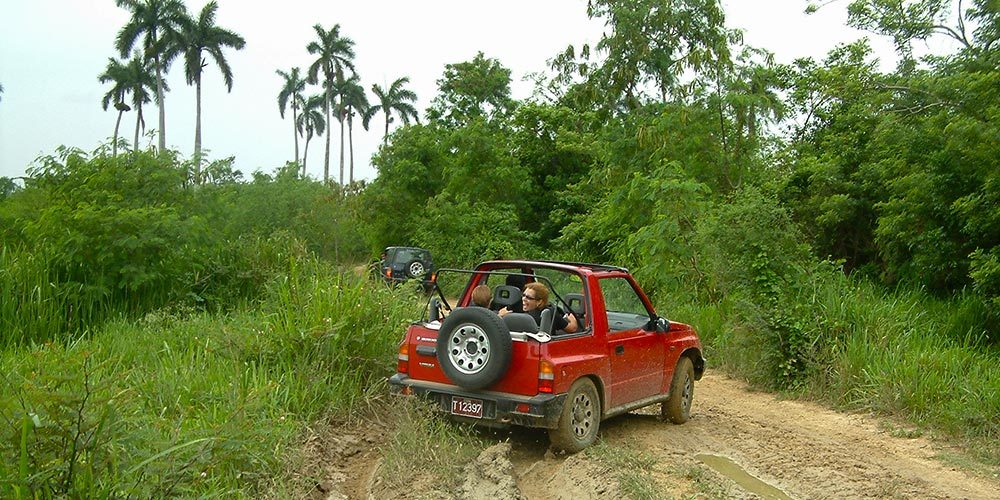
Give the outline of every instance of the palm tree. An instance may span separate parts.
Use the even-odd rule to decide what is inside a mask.
[[[203,71],[207,64],[203,54],[208,53],[215,62],[223,76],[228,91],[232,91],[233,77],[231,68],[222,51],[227,47],[239,50],[245,46],[245,40],[239,34],[217,26],[215,20],[218,4],[213,0],[204,6],[196,19],[186,16],[181,23],[181,29],[172,36],[166,53],[170,59],[177,55],[183,55],[186,80],[189,85],[194,84],[196,88],[196,123],[194,149],[195,169],[195,182],[199,182],[201,158],[201,87]]]
[[[299,148],[298,111],[304,103],[304,98],[302,94],[305,91],[306,81],[300,77],[300,68],[294,67],[289,74],[279,70],[275,72],[284,79],[284,84],[278,96],[279,111],[283,120],[286,107],[290,100],[293,116],[293,131],[295,151],[295,161],[299,162]]]
[[[170,61],[168,58],[163,57],[165,46],[162,39],[173,32],[186,15],[186,9],[180,0],[116,0],[116,5],[131,11],[132,17],[119,32],[116,39],[116,46],[122,58],[126,58],[139,38],[143,37],[142,46],[145,58],[153,58],[156,78],[156,102],[159,109],[158,145],[160,152],[166,149],[165,132],[165,118],[164,101],[166,89],[163,73]]]
[[[114,100],[114,106],[120,112],[116,123],[113,147],[113,156],[117,155],[117,137],[122,114],[131,109],[125,102],[125,94],[131,94],[131,103],[137,111],[137,116],[133,149],[138,151],[140,129],[144,129],[144,120],[142,112],[142,105],[151,101],[151,94],[155,94],[156,86],[155,76],[147,64],[147,60],[137,53],[126,65],[110,57],[106,71],[98,76],[101,83],[113,82],[113,86],[104,96],[102,102],[102,108],[107,110],[110,103]]]
[[[353,117],[357,112],[363,116],[371,107],[366,94],[360,83],[359,77],[355,74],[345,82],[345,85],[342,90],[342,98],[343,110],[346,115],[348,125],[349,155],[350,160],[349,183],[354,183],[353,129]],[[368,125],[367,121],[363,120],[363,126],[367,131]]]
[[[109,58],[108,64],[104,72],[98,78],[101,83],[113,82],[113,86],[104,96],[102,100],[102,109],[107,110],[112,100],[115,102],[114,107],[119,111],[114,130],[113,139],[113,157],[117,157],[118,138],[118,134],[122,117],[125,111],[130,111],[131,109],[128,105],[124,103],[124,95],[128,88],[129,83],[127,80],[127,66],[114,58]]]
[[[344,68],[354,70],[353,62],[354,54],[353,47],[354,41],[349,38],[340,36],[340,27],[338,23],[329,31],[325,30],[317,23],[314,27],[318,40],[310,42],[307,46],[308,53],[317,55],[317,59],[310,65],[308,82],[314,84],[319,83],[319,75],[321,71],[324,78],[322,85],[325,91],[325,98],[326,124],[331,123],[330,113],[333,109],[333,98],[336,82],[344,80]],[[326,134],[326,150],[324,168],[324,181],[329,181],[329,170],[330,136]],[[343,147],[341,150],[340,183],[343,184]]]
[[[314,135],[323,135],[326,128],[323,109],[325,105],[326,97],[322,94],[310,96],[304,101],[302,113],[298,115],[296,123],[298,134],[305,134],[306,140],[303,154],[302,165],[302,176],[305,177],[306,173],[306,165],[309,142]]]
[[[416,101],[417,97],[415,93],[402,87],[410,82],[408,77],[402,77],[393,82],[387,91],[375,84],[371,87],[379,102],[368,110],[363,117],[363,122],[366,128],[373,115],[380,111],[385,115],[385,124],[384,145],[387,145],[387,138],[390,124],[393,120],[392,116],[393,112],[398,114],[404,125],[408,125],[411,118],[419,123],[418,112],[411,103]]]

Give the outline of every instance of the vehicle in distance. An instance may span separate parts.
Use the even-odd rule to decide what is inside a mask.
[[[436,271],[430,251],[417,247],[391,246],[384,249],[380,261],[375,263],[373,269],[382,279],[391,284],[396,284],[412,280],[418,280],[424,291],[430,292],[433,288],[433,283],[436,276]]]

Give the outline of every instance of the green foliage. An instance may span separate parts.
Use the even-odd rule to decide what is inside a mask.
[[[756,360],[747,376],[757,383],[773,387],[795,386],[811,370],[816,369],[814,356],[817,340],[805,331],[804,322],[810,315],[809,308],[795,300],[801,286],[807,286],[809,274],[818,270],[789,215],[773,198],[753,188],[738,191],[727,203],[721,204],[697,222],[696,246],[701,249],[699,270],[704,274],[709,297],[725,298],[736,302],[734,314],[741,333],[731,340],[734,344],[721,346],[723,352],[729,349],[749,350],[749,357]]]
[[[588,15],[593,18],[604,18],[608,29],[595,48],[607,54],[606,60],[592,74],[605,94],[603,104],[613,108],[633,109],[644,103],[643,90],[646,85],[656,89],[661,103],[685,94],[682,77],[687,70],[699,75],[707,73],[715,66],[727,64],[730,58],[729,44],[738,40],[738,34],[725,29],[722,7],[718,0],[686,0],[667,2],[659,0],[596,0],[588,3]]]
[[[373,158],[380,175],[367,187],[362,196],[362,203],[369,213],[379,215],[368,220],[366,239],[375,252],[390,245],[405,245],[413,240],[414,232],[421,223],[420,216],[428,200],[438,194],[444,185],[443,172],[446,167],[448,152],[437,127],[425,125],[404,128],[395,133],[393,142]]]
[[[432,120],[439,121],[450,126],[460,126],[474,119],[483,119],[490,120],[506,117],[511,111],[515,103],[511,98],[510,91],[511,71],[495,59],[487,58],[480,52],[470,61],[446,65],[443,77],[437,81],[439,93],[428,110],[428,117]]]
[[[184,190],[185,173],[177,168],[166,168],[150,154],[140,154],[123,161],[101,156],[88,161],[78,155],[69,155],[64,164],[50,156],[40,168],[31,172],[34,187],[44,192],[47,203],[29,219],[22,221],[25,238],[38,249],[50,255],[56,271],[66,282],[83,284],[85,292],[99,296],[151,294],[168,290],[193,268],[189,255],[192,246],[198,246],[206,230],[202,219],[188,214],[184,207],[190,203],[190,195]]]
[[[5,177],[0,177],[0,202],[1,202],[19,190],[19,188],[13,179]]]
[[[326,411],[356,408],[391,368],[393,343],[421,306],[405,294],[332,273],[328,265],[349,266],[393,244],[431,248],[438,266],[470,266],[483,259],[556,257],[628,266],[669,318],[695,324],[713,364],[768,388],[807,392],[846,407],[903,415],[920,424],[995,442],[999,408],[996,360],[1000,303],[1000,185],[997,11],[995,1],[977,0],[949,27],[950,2],[939,0],[857,0],[850,2],[851,24],[893,37],[905,59],[897,71],[882,75],[865,41],[836,48],[822,63],[804,59],[783,67],[727,29],[717,0],[599,0],[587,7],[609,27],[596,47],[569,48],[552,61],[555,76],[535,75],[548,103],[512,101],[509,69],[484,55],[446,67],[426,123],[403,127],[388,135],[392,113],[407,124],[418,116],[405,77],[376,92],[381,102],[362,115],[365,126],[377,110],[386,115],[385,143],[374,160],[379,176],[344,190],[302,178],[298,161],[245,182],[227,158],[205,168],[206,185],[193,187],[193,169],[170,153],[111,156],[63,148],[30,173],[22,189],[0,181],[0,319],[3,373],[1,471],[0,496],[198,496],[232,490],[249,497],[260,495],[259,485],[282,470],[282,449],[299,430]],[[317,24],[310,80],[326,80],[326,95],[309,100],[296,129],[322,135],[336,104],[330,92],[350,82],[354,42]],[[163,26],[142,16],[174,3],[120,1],[136,14],[118,40],[127,51],[142,34],[149,45]],[[908,45],[943,32],[962,45],[954,55],[912,59]],[[414,414],[414,431],[462,447],[471,442]],[[404,437],[390,451],[419,449]]]
[[[530,243],[529,234],[518,228],[516,215],[519,209],[516,205],[504,203],[492,204],[471,204],[466,200],[455,201],[449,198],[436,198],[429,203],[425,213],[428,223],[415,231],[414,238],[418,245],[430,250],[438,266],[459,267],[469,268],[482,261],[496,259],[528,258],[538,253]]]
[[[995,310],[1000,310],[1000,248],[994,247],[988,254],[979,249],[971,255],[970,269],[971,267],[970,275],[974,282],[974,288],[977,292],[991,301]]]
[[[52,370],[37,356],[29,356],[24,363],[24,371],[15,376],[4,372],[4,383],[12,389],[17,387],[17,401],[5,389],[0,406],[0,413],[8,430],[3,437],[4,464],[0,466],[0,477],[9,478],[9,482],[0,481],[0,490],[21,499],[34,496],[107,497],[126,493],[116,489],[116,480],[123,472],[120,461],[121,448],[106,446],[110,440],[125,444],[125,430],[113,401],[114,395],[106,379],[107,365],[96,365],[87,353],[69,353],[53,346],[49,361],[60,369]]]
[[[318,255],[338,261],[362,258],[365,252],[356,223],[357,211],[354,195],[340,187],[328,186],[298,176],[297,165],[292,164],[271,175],[256,173],[251,183],[222,183],[216,186],[207,186],[198,191],[203,206],[200,212],[210,219],[210,225],[220,231],[220,236],[232,240],[248,235],[266,237],[276,233],[286,233],[306,243],[309,249]]]
[[[582,251],[607,253],[604,259],[634,267],[634,271],[652,292],[662,287],[672,287],[684,282],[686,278],[697,272],[697,258],[689,241],[695,224],[702,212],[708,190],[705,186],[679,174],[677,164],[666,163],[648,174],[633,173],[605,198],[601,199],[586,216],[567,226],[560,241],[573,243]],[[597,234],[608,239],[596,239]]]
[[[392,115],[396,114],[405,126],[412,120],[419,122],[418,113],[412,103],[417,100],[416,94],[404,86],[409,83],[409,77],[402,77],[395,80],[386,90],[375,84],[371,87],[379,102],[363,111],[363,123],[366,129],[374,114],[380,111],[384,116],[385,122],[384,145],[388,143],[389,126],[393,119]]]
[[[0,293],[3,329],[0,344],[43,341],[77,334],[118,313],[139,314],[171,303],[219,311],[260,295],[264,281],[271,279],[290,254],[304,255],[307,251],[331,259],[360,260],[368,252],[359,233],[357,195],[297,177],[297,165],[280,170],[274,175],[256,174],[252,183],[238,182],[242,174],[232,170],[230,160],[211,163],[204,172],[210,183],[195,189],[190,182],[192,171],[169,155],[157,156],[145,152],[116,158],[99,154],[90,159],[78,150],[63,148],[30,172],[25,186],[0,203],[3,242],[0,281],[11,284]]]
[[[940,59],[932,70],[912,70],[892,76],[875,75],[864,46],[850,46],[834,53],[823,68],[802,61],[794,101],[812,119],[800,129],[801,142],[792,143],[797,157],[783,194],[822,254],[845,259],[848,271],[860,268],[890,284],[902,282],[924,287],[938,294],[950,293],[972,283],[970,256],[987,253],[1000,242],[996,219],[995,186],[997,129],[993,124],[999,105],[993,90],[998,75],[982,72],[979,57]]]
[[[519,188],[526,192],[519,205],[518,216],[522,227],[532,236],[539,246],[546,246],[558,237],[572,215],[583,210],[583,200],[567,195],[573,185],[583,180],[597,161],[598,151],[597,126],[595,113],[580,113],[563,106],[551,106],[529,103],[519,107],[512,118],[513,131],[509,140],[517,146],[513,152],[513,161],[522,168],[507,177],[524,184]]]

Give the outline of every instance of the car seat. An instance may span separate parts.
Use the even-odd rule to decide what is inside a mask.
[[[539,328],[533,317],[526,313],[510,313],[502,317],[510,332],[519,332],[538,333]]]
[[[491,304],[491,309],[497,310],[506,307],[511,311],[520,311],[521,307],[521,290],[517,287],[506,285],[499,285],[494,289],[493,300]]]
[[[572,312],[580,319],[585,318],[586,310],[583,294],[573,293],[565,294],[564,298]]]

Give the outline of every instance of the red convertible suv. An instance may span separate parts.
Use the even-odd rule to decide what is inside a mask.
[[[663,417],[679,424],[689,419],[695,381],[700,379],[706,366],[700,341],[693,327],[659,317],[627,269],[615,266],[549,261],[489,261],[471,270],[441,269],[438,275],[438,284],[447,273],[466,273],[471,276],[453,308],[439,286],[430,303],[428,319],[410,325],[398,349],[397,373],[388,380],[393,393],[422,396],[435,402],[454,419],[490,426],[514,425],[547,428],[554,449],[574,453],[594,443],[601,420],[659,402]],[[524,284],[540,281],[550,289],[550,305],[541,312],[541,326],[529,314],[514,312],[501,317],[495,312],[502,308],[518,311]],[[579,327],[573,334],[552,329],[554,316],[562,314],[575,314]],[[472,290],[479,285],[490,285],[494,299],[488,308],[472,305]]]

